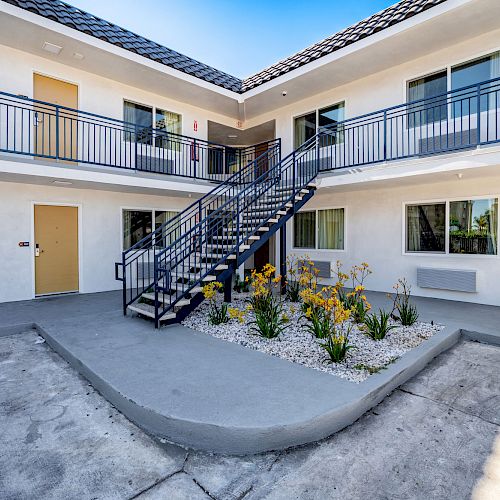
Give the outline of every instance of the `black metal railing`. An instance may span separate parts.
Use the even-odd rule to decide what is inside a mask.
[[[200,222],[208,218],[230,199],[235,197],[244,186],[252,183],[266,171],[273,168],[279,162],[281,153],[281,141],[278,139],[247,148],[259,151],[266,150],[212,190],[171,219],[167,221],[150,234],[129,248],[124,250],[122,254],[122,262],[117,266],[116,275],[120,274],[123,282],[123,306],[125,311],[128,305],[135,301],[146,291],[150,290],[154,284],[154,268],[155,256],[183,235],[190,234],[191,230]]]
[[[222,181],[254,159],[262,151],[253,147],[232,147],[169,132],[158,128],[146,127],[54,104],[0,92],[0,152],[78,164],[88,164],[216,181]]]
[[[500,142],[500,77],[429,98],[417,100],[350,119],[322,128],[323,132],[330,135],[320,144],[320,170],[325,171],[353,167],[449,152]]]
[[[155,316],[157,327],[162,317],[195,287],[200,286],[205,278],[213,273],[226,262],[229,255],[234,254],[234,266],[240,265],[239,256],[246,250],[241,246],[263,226],[276,216],[279,210],[293,208],[297,196],[318,174],[319,144],[330,135],[320,132],[282,160],[269,168],[256,177],[241,185],[220,201],[217,208],[198,221],[187,231],[155,254],[153,270],[154,274]],[[252,167],[254,171],[260,169]]]

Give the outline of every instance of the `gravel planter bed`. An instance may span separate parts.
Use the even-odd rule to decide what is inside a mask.
[[[243,324],[234,319],[225,324],[215,326],[208,323],[208,303],[205,301],[181,323],[197,331],[209,334],[217,338],[232,342],[318,370],[347,379],[353,382],[361,382],[373,373],[379,371],[408,351],[417,346],[443,328],[444,326],[418,322],[410,327],[399,326],[389,332],[383,340],[375,341],[359,330],[357,325],[353,323],[349,342],[356,347],[350,350],[343,363],[329,363],[327,354],[319,345],[319,341],[313,337],[305,327],[307,320],[301,317],[300,304],[284,303],[284,310],[290,319],[285,331],[275,339],[265,339],[253,333],[248,325],[254,318],[253,313],[247,312],[245,322]],[[231,306],[242,309],[246,307],[246,294],[235,294]]]

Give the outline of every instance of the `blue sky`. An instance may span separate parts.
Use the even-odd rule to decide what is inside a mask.
[[[189,56],[239,77],[248,76],[317,41],[396,2],[396,0],[315,0],[311,1],[277,0],[119,0],[65,0],[73,5],[160,43]]]

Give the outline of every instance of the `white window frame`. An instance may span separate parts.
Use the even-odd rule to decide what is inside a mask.
[[[500,217],[498,217],[497,226],[497,255],[479,254],[462,254],[449,252],[449,217],[450,203],[460,201],[494,199],[496,198],[500,207],[500,194],[486,194],[482,195],[467,196],[469,195],[424,200],[408,201],[402,202],[402,255],[412,257],[427,257],[461,259],[467,258],[492,259],[500,259],[500,239],[499,235],[500,225]],[[406,217],[406,210],[407,206],[418,205],[425,205],[428,204],[445,204],[445,252],[408,252],[406,249],[407,234]]]
[[[429,70],[418,73],[413,76],[403,79],[402,102],[407,102],[407,96],[408,84],[412,81],[444,71],[447,71],[447,92],[451,92],[451,72],[454,67],[469,63],[500,51],[500,46],[495,46],[497,47],[480,51],[471,56],[454,60],[453,62],[434,67]]]
[[[155,126],[154,125],[154,120],[156,115],[157,109],[168,112],[174,113],[180,116],[181,120],[181,131],[179,135],[183,135],[184,131],[184,118],[183,113],[178,111],[159,106],[137,101],[137,100],[124,97],[122,100],[122,120],[125,121],[125,102],[129,102],[129,103],[151,108],[152,110],[152,120],[151,127]]]
[[[340,99],[330,104],[326,104],[321,106],[319,106],[315,109],[292,115],[291,133],[292,141],[292,150],[295,150],[295,119],[303,117],[314,112],[316,120],[316,133],[318,133],[319,119],[319,110],[333,106],[343,103],[344,105],[344,119],[343,121],[347,120],[347,99]]]
[[[311,248],[295,247],[294,243],[295,241],[295,223],[292,217],[292,234],[291,249],[297,252],[306,252],[310,251],[319,252],[339,253],[340,252],[345,253],[347,250],[347,206],[329,206],[315,209],[301,209],[296,213],[315,212],[315,247]],[[344,236],[343,234],[344,245],[344,249],[331,249],[319,248],[318,244],[319,240],[319,221],[318,212],[328,210],[337,210],[341,208],[344,212]]]
[[[156,212],[166,211],[175,212],[178,214],[183,210],[176,208],[140,207],[136,207],[124,206],[120,208],[120,216],[121,242],[121,246],[122,252],[128,250],[124,246],[124,221],[123,212],[127,210],[132,211],[152,212],[152,232],[156,231],[155,230],[154,225]]]

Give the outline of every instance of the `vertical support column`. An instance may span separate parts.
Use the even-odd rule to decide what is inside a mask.
[[[287,271],[286,258],[287,254],[286,233],[286,222],[280,227],[280,263],[281,285],[281,293],[282,295],[286,293],[286,281]]]
[[[232,298],[232,279],[234,270],[234,266],[230,266],[229,269],[230,273],[229,275],[224,282],[224,302],[229,303],[231,302]]]

